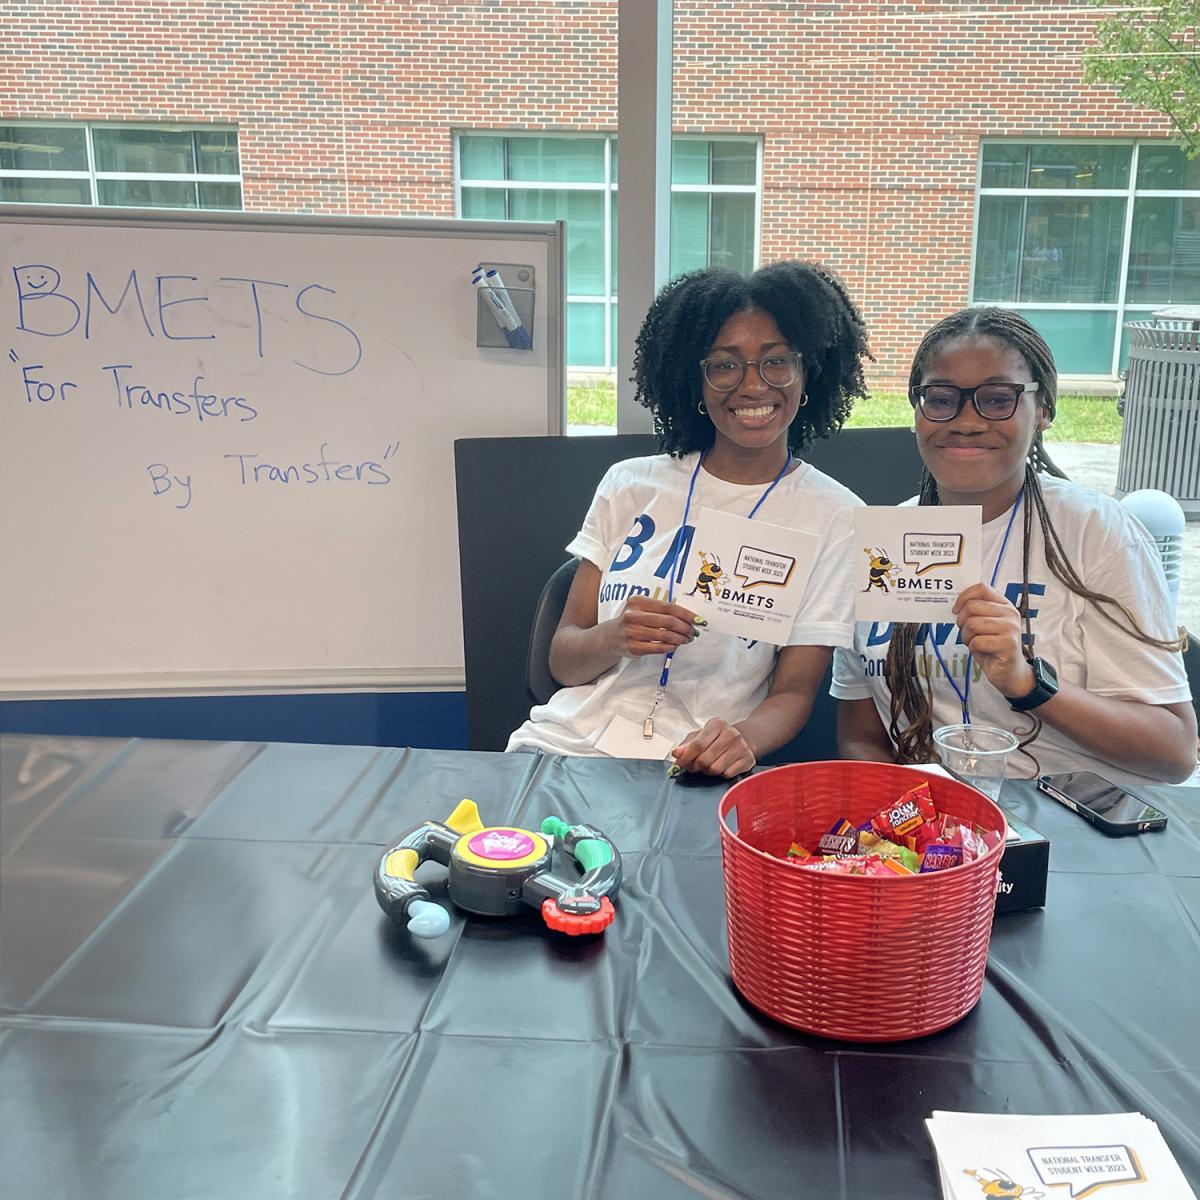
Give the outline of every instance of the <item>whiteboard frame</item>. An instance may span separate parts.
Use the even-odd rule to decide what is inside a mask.
[[[565,222],[488,222],[456,219],[419,219],[291,213],[25,205],[0,205],[0,231],[8,224],[28,225],[145,228],[184,227],[188,229],[337,234],[351,236],[382,236],[492,239],[546,244],[546,276],[536,286],[546,320],[546,436],[565,436],[566,402]],[[217,695],[264,695],[294,693],[356,693],[456,691],[465,687],[465,667],[447,665],[443,667],[323,670],[317,678],[311,670],[204,671],[165,672],[159,677],[141,670],[123,674],[106,671],[101,678],[85,673],[73,676],[34,677],[10,674],[0,682],[0,700],[56,700]]]

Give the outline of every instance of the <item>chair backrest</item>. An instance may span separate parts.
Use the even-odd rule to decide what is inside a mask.
[[[545,582],[566,556],[564,548],[578,532],[600,478],[615,461],[657,452],[656,438],[645,435],[460,439],[454,442],[468,734],[468,747],[473,750],[504,750],[509,734],[529,716],[530,700],[526,687],[526,663],[532,617]]]
[[[550,644],[556,630],[579,564],[579,559],[571,557],[554,571],[543,588],[538,600],[530,633],[526,664],[526,686],[532,700],[538,704],[545,704],[560,686],[550,670],[549,661]]]
[[[462,439],[455,442],[455,460],[469,748],[476,750],[500,750],[529,713],[529,647],[533,618],[546,582],[563,563],[564,548],[578,532],[600,478],[613,462],[657,452],[657,441],[651,434],[614,436]],[[847,430],[805,451],[804,459],[853,490],[868,504],[892,504],[912,495],[919,485],[921,465],[912,432],[902,428]],[[834,754],[834,701],[822,693],[806,729],[787,752],[813,759]]]

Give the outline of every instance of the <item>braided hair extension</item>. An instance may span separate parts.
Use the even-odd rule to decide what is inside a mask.
[[[870,358],[864,322],[841,281],[826,268],[809,262],[787,261],[766,266],[748,276],[724,268],[708,268],[682,275],[664,286],[655,298],[637,336],[634,363],[636,400],[651,410],[661,450],[678,457],[712,446],[716,428],[698,405],[703,397],[700,364],[726,320],[739,311],[760,310],[771,316],[789,345],[802,356],[807,400],[788,430],[788,446],[794,453],[839,430],[849,416],[854,398],[866,394],[862,363]]]
[[[1035,434],[1026,460],[1023,517],[1022,588],[1018,608],[1024,627],[1026,656],[1032,656],[1034,640],[1029,615],[1029,569],[1034,515],[1041,529],[1047,565],[1053,575],[1070,591],[1095,605],[1105,619],[1147,645],[1172,651],[1182,650],[1187,642],[1182,633],[1177,639],[1160,639],[1149,634],[1130,610],[1114,598],[1088,588],[1070,561],[1048,513],[1039,479],[1041,473],[1067,478],[1047,454],[1040,429]],[[943,320],[926,333],[915,355],[909,379],[910,389],[919,384],[929,359],[948,342],[975,336],[994,338],[1021,354],[1031,369],[1040,400],[1053,420],[1057,399],[1057,375],[1051,351],[1040,335],[1017,312],[996,308],[966,309]],[[896,746],[898,762],[928,762],[936,760],[932,738],[932,666],[926,657],[925,687],[920,684],[915,651],[922,626],[906,623],[895,625],[884,665],[891,698],[890,736]],[[939,504],[937,483],[926,469],[923,473],[919,502],[922,506]],[[1033,727],[1021,737],[1019,749],[1038,762],[1025,748],[1035,741],[1042,727],[1041,719],[1029,712]],[[900,729],[901,718],[908,722],[906,729]]]

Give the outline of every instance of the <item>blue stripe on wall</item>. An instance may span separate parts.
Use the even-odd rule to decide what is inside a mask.
[[[219,696],[32,701],[28,700],[0,700],[0,732],[209,740],[264,741],[466,749],[467,743],[465,692],[418,693],[330,693],[253,696]]]

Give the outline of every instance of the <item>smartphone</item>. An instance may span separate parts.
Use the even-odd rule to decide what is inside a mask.
[[[1118,836],[1164,829],[1167,823],[1167,815],[1130,791],[1090,772],[1081,771],[1039,777],[1036,787],[1108,834]]]

